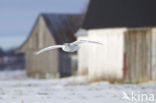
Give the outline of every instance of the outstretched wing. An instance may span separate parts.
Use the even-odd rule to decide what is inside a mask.
[[[50,46],[40,50],[41,51],[36,52],[35,54],[37,55],[43,52],[55,49],[60,48],[64,47],[62,46],[64,45],[57,45],[55,46]]]
[[[96,44],[105,45],[102,43],[94,41],[82,40],[78,40],[72,43],[74,45],[79,45],[83,43],[92,43]]]
[[[89,43],[91,43],[103,45],[105,44],[99,42],[93,41],[87,41]]]

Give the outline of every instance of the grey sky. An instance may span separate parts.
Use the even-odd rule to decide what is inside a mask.
[[[34,23],[39,13],[79,13],[85,11],[87,5],[89,0],[0,0],[0,47],[6,49],[18,46],[24,41],[29,34]]]

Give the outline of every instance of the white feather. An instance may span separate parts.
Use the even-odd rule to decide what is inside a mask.
[[[50,46],[40,50],[41,51],[39,51],[34,54],[38,55],[43,52],[51,50],[61,48],[65,46],[62,45],[56,45],[54,46]]]
[[[75,45],[79,45],[83,43],[91,43],[103,45],[105,44],[98,42],[94,41],[82,40],[78,40],[70,44]]]

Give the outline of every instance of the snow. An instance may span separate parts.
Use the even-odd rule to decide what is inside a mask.
[[[42,79],[41,80],[37,79],[27,78],[25,75],[25,71],[1,71],[0,74],[0,103],[109,103],[131,103],[131,101],[126,100],[122,99],[123,94],[122,93],[123,91],[130,95],[132,90],[133,91],[139,93],[144,93],[148,94],[152,93],[156,98],[156,82],[151,81],[151,82],[139,84],[112,84],[108,82],[104,82],[90,83],[87,82],[87,77],[72,77],[61,79],[50,79],[46,80]],[[133,102],[136,103],[148,103],[150,102],[149,101],[145,101],[141,102]],[[156,101],[155,101],[149,103],[151,103],[155,103]]]

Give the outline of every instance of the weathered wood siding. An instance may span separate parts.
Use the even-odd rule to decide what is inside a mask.
[[[104,43],[104,44],[103,48],[102,46],[87,44],[85,48],[82,51],[81,48],[78,52],[79,60],[79,70],[81,70],[83,66],[81,65],[85,65],[86,68],[88,68],[88,76],[90,81],[102,80],[106,80],[114,82],[115,81],[120,81],[130,83],[138,83],[147,81],[152,80],[156,80],[156,28],[118,28],[114,29],[104,29],[88,30],[88,37],[85,39],[99,41]],[[82,40],[84,38],[78,37]]]
[[[156,80],[156,28],[152,28],[151,31],[152,35],[150,39],[151,41],[151,49],[152,47],[151,53],[152,51],[151,56],[151,78],[152,80]]]
[[[81,75],[87,75],[88,73],[88,64],[89,66],[88,62],[89,56],[88,58],[89,51],[88,44],[82,44],[78,51],[78,74]],[[79,39],[77,40],[88,40],[88,36],[81,36],[77,38]]]
[[[125,45],[126,61],[127,69],[126,78],[125,82],[134,83],[144,82],[147,81],[152,80],[156,80],[156,29],[154,28],[134,28],[132,29],[128,29],[125,33]]]
[[[58,51],[56,50],[45,52],[39,55],[34,55],[35,52],[41,49],[51,45],[56,45],[55,41],[52,37],[49,31],[46,26],[44,21],[42,17],[39,17],[38,23],[32,32],[32,34],[30,38],[29,38],[27,43],[26,44],[25,49],[29,48],[27,49],[29,50],[25,50],[26,52],[26,68],[28,76],[34,77],[45,78],[57,77],[58,75]]]
[[[92,81],[101,80],[118,81],[122,80],[123,74],[123,63],[124,45],[124,36],[123,34],[126,29],[122,28],[124,29],[104,29],[90,30],[88,31],[89,39],[92,40],[98,41],[104,43],[104,45],[88,44],[89,50],[88,49],[89,57],[89,65],[88,72],[89,80]]]
[[[146,81],[150,80],[150,71],[151,67],[150,64],[148,66],[148,62],[149,63],[151,62],[148,60],[152,59],[148,56],[151,54],[147,54],[151,52],[150,47],[150,40],[151,33],[149,28],[138,28],[134,29],[128,29],[125,33],[125,45],[126,63],[126,80],[124,81],[132,83],[137,83]]]

